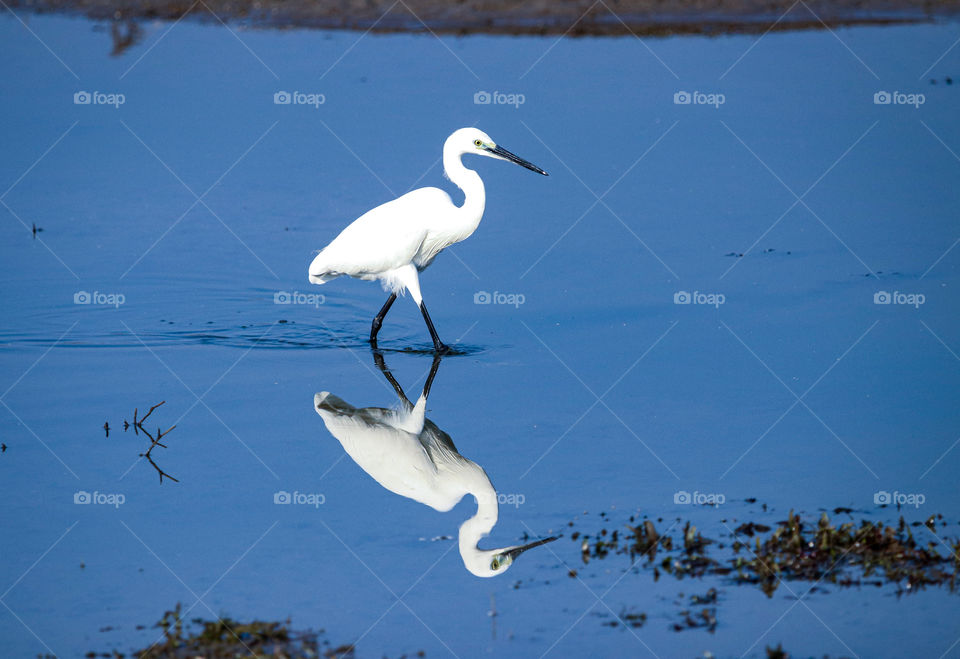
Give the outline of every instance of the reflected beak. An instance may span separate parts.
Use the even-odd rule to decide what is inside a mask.
[[[503,553],[503,555],[508,556],[511,562],[517,558],[521,554],[529,550],[556,540],[560,536],[553,536],[524,545],[513,548]]]
[[[528,161],[523,159],[507,150],[499,146],[495,146],[491,148],[486,149],[494,154],[533,171],[548,177],[546,172]]]

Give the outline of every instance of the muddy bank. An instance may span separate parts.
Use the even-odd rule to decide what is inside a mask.
[[[960,0],[815,0],[803,3],[786,0],[540,0],[529,2],[494,0],[348,0],[315,2],[300,0],[14,0],[10,6],[22,10],[79,14],[100,20],[187,19],[279,28],[296,27],[361,30],[380,32],[415,32],[556,35],[566,34],[575,36],[662,35],[685,33],[761,33],[771,30],[819,29],[843,25],[900,23],[956,18],[960,11]]]

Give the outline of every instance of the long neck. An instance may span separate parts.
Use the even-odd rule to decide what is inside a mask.
[[[473,494],[476,499],[478,507],[476,514],[462,524],[459,530],[459,549],[466,562],[468,557],[480,553],[477,548],[480,539],[488,535],[497,522],[498,518],[498,506],[497,495],[484,470],[474,463],[470,463],[469,481],[466,485],[469,494]]]
[[[457,217],[450,219],[454,225],[449,228],[461,236],[460,241],[473,233],[481,221],[485,206],[485,191],[483,183],[479,175],[474,171],[464,166],[461,160],[462,153],[450,144],[444,144],[443,163],[445,172],[448,178],[464,192],[465,198],[464,204],[458,210]]]

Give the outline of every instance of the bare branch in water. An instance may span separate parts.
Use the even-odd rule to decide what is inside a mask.
[[[133,424],[124,423],[124,430],[126,430],[131,424],[138,436],[141,431],[152,441],[146,452],[140,454],[140,457],[146,458],[159,474],[161,484],[165,477],[175,482],[181,482],[176,478],[162,470],[152,458],[152,452],[155,447],[159,446],[167,449],[167,445],[160,441],[165,436],[175,429],[176,425],[172,426],[165,431],[158,427],[155,435],[146,429],[143,424],[154,411],[166,402],[162,401],[152,406],[142,418],[138,418],[138,407],[134,411],[134,420]]]
[[[162,400],[161,402],[153,406],[149,409],[147,413],[137,424],[141,426],[152,413],[156,409],[166,403]],[[136,408],[135,410],[135,422],[136,420]]]

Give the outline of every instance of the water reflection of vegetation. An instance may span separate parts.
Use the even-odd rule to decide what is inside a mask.
[[[129,48],[139,42],[142,38],[142,31],[137,22],[127,19],[122,24],[121,28],[121,21],[115,21],[111,23],[111,32],[112,46],[111,56],[120,56]]]
[[[40,13],[59,12],[85,15],[95,20],[136,21],[150,20],[179,21],[186,18],[215,25],[230,23],[257,27],[341,29],[380,33],[401,32],[449,34],[520,34],[540,36],[665,36],[679,34],[765,34],[772,31],[797,30],[819,30],[847,25],[884,25],[954,17],[958,14],[957,0],[940,0],[936,2],[848,0],[819,1],[799,9],[791,0],[770,0],[761,4],[739,0],[716,0],[710,3],[687,0],[656,4],[645,0],[622,0],[612,3],[563,0],[546,3],[483,1],[408,0],[402,3],[380,0],[346,3],[311,2],[302,0],[210,0],[190,3],[167,0],[144,0],[134,3],[117,0],[84,0],[78,3],[61,0],[14,0],[11,7]]]

